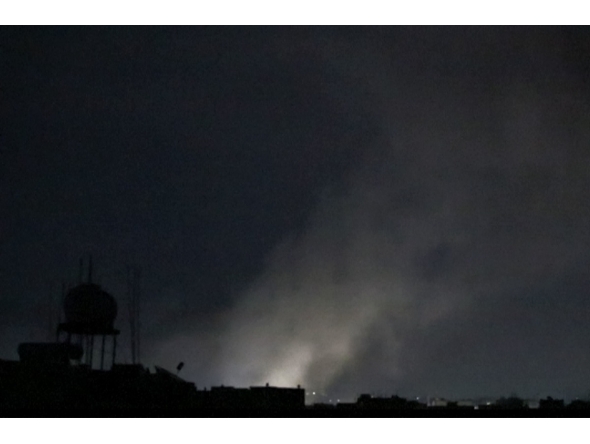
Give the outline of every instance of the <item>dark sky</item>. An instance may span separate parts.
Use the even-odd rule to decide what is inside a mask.
[[[62,280],[75,285],[80,257],[93,254],[96,280],[118,299],[123,362],[130,360],[125,293],[125,266],[134,264],[142,269],[142,362],[172,368],[184,360],[183,376],[201,387],[211,385],[298,384],[333,396],[351,397],[361,393],[445,396],[584,396],[590,393],[590,57],[589,28],[224,27],[134,28],[6,27],[0,28],[0,354],[15,359],[18,342],[48,339],[48,325],[57,308]]]

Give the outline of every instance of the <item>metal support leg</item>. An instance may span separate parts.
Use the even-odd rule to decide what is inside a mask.
[[[90,368],[92,369],[93,364],[94,346],[94,335],[90,336],[90,354],[89,358],[90,362]]]
[[[115,334],[113,337],[113,345],[112,362],[112,366],[114,366],[115,362],[116,353],[117,343],[117,337]]]
[[[103,370],[104,364],[105,343],[105,335],[103,335],[102,338],[101,357],[100,369]]]

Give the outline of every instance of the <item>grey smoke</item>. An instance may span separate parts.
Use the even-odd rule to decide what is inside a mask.
[[[590,113],[575,84],[557,71],[519,77],[510,72],[485,81],[468,71],[437,75],[438,63],[424,54],[425,74],[410,80],[379,50],[364,50],[363,42],[347,45],[331,42],[313,54],[321,59],[329,53],[330,67],[349,80],[354,90],[340,93],[344,106],[359,106],[348,101],[347,94],[360,94],[362,105],[370,109],[380,131],[377,142],[361,147],[358,167],[341,187],[325,189],[303,232],[289,234],[268,256],[265,269],[237,299],[232,309],[210,323],[212,327],[161,343],[162,350],[174,343],[203,351],[207,362],[194,363],[198,374],[217,375],[217,382],[242,386],[257,384],[298,385],[351,397],[362,391],[438,392],[456,396],[489,390],[504,393],[519,387],[508,386],[503,375],[509,372],[515,385],[538,374],[539,368],[513,369],[509,361],[527,353],[534,362],[534,351],[518,349],[518,339],[510,335],[505,319],[515,318],[515,303],[534,308],[538,290],[580,270],[587,260],[590,182],[587,170],[590,160]],[[450,65],[472,54],[469,46],[446,49]],[[574,331],[561,331],[560,344],[547,347],[575,347]],[[495,358],[505,350],[505,368],[493,369]],[[525,387],[531,394],[548,381],[532,382]],[[554,387],[568,389],[555,372]],[[478,325],[487,325],[486,336],[478,336]],[[555,308],[564,300],[547,298]],[[552,308],[537,308],[539,317]],[[521,334],[538,331],[525,326]],[[524,55],[531,51],[525,38]]]

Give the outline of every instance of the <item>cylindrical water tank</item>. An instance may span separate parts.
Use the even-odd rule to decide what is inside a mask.
[[[101,333],[113,329],[115,320],[117,313],[117,303],[113,297],[96,284],[85,283],[77,286],[68,292],[64,300],[64,312],[67,323],[80,326],[88,330],[89,333]]]

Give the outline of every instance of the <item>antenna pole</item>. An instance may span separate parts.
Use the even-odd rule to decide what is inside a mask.
[[[47,335],[47,339],[50,341],[53,335],[53,314],[54,316],[53,309],[54,309],[53,304],[53,296],[54,290],[53,283],[51,283],[50,286],[49,296],[48,307],[48,318]]]
[[[60,304],[58,311],[57,317],[58,319],[58,324],[56,330],[56,342],[60,341],[59,340],[60,329],[60,325],[62,322],[62,309],[63,307],[66,294],[66,285],[65,281],[62,281],[62,288]]]
[[[92,283],[92,270],[93,266],[92,259],[92,255],[89,255],[89,260],[88,277],[88,282],[89,284]]]
[[[134,307],[134,288],[132,278],[131,267],[127,265],[127,293],[129,313],[130,331],[130,341],[131,349],[132,363],[135,364],[135,316]]]
[[[131,359],[133,364],[136,364],[140,362],[140,279],[141,275],[140,270],[136,267],[127,266],[127,293],[129,316],[130,330]]]
[[[79,284],[82,284],[83,280],[83,258],[80,258],[79,263]]]
[[[141,271],[138,267],[136,270],[136,281],[134,301],[135,301],[135,312],[134,316],[135,320],[135,327],[136,345],[137,361],[140,362],[140,297],[141,293],[140,292],[140,287]]]

